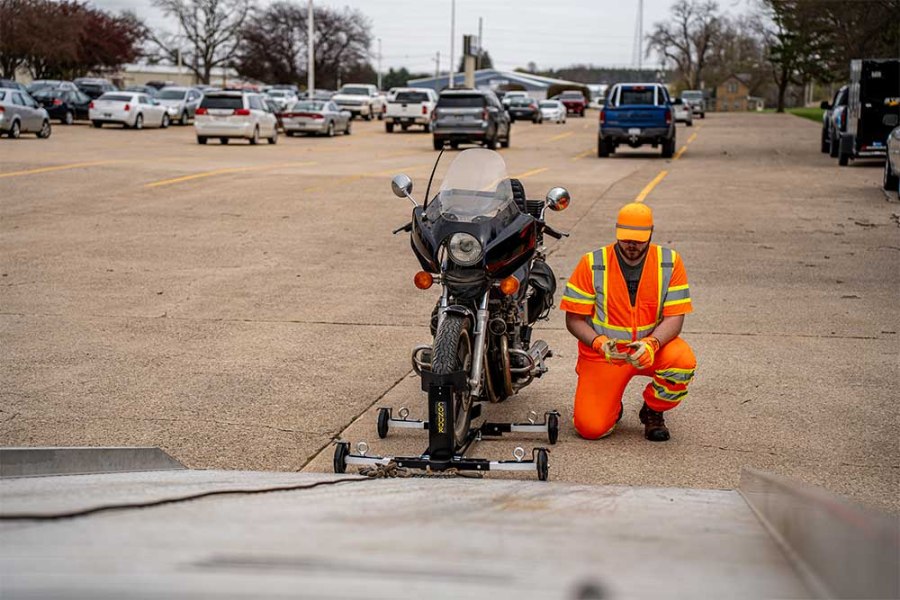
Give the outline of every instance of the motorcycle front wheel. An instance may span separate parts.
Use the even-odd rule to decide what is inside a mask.
[[[459,371],[470,372],[472,363],[471,320],[457,314],[447,314],[441,322],[434,339],[431,368],[435,375],[445,375]],[[472,401],[468,385],[463,389],[455,389],[453,396],[453,425],[455,447],[459,448],[465,443],[471,421],[471,411]]]

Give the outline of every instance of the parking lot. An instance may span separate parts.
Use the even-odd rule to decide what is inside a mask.
[[[0,446],[158,445],[192,468],[329,471],[334,438],[368,442],[374,453],[421,453],[425,435],[402,430],[381,441],[374,432],[377,406],[408,406],[412,416],[424,417],[424,396],[410,366],[410,348],[430,341],[427,323],[438,292],[416,290],[411,279],[418,268],[406,234],[390,234],[409,219],[410,204],[390,193],[390,177],[402,171],[414,178],[414,196],[421,201],[435,157],[430,136],[416,132],[386,134],[382,123],[354,121],[352,135],[329,138],[280,138],[278,145],[197,145],[192,126],[140,131],[55,125],[51,139],[2,140],[0,152]],[[551,186],[564,185],[572,194],[572,207],[547,219],[572,237],[550,244],[550,263],[563,283],[582,254],[612,240],[615,215],[622,204],[642,195],[657,217],[654,241],[677,249],[684,257],[696,309],[686,320],[684,337],[695,349],[700,365],[689,399],[666,418],[673,436],[667,444],[648,444],[637,417],[643,380],[632,383],[625,399],[625,417],[613,436],[599,441],[581,440],[571,425],[576,347],[558,310],[534,332],[555,350],[548,375],[505,403],[485,408],[488,419],[524,421],[530,412],[561,411],[563,432],[550,457],[552,481],[733,489],[743,465],[774,471],[893,512],[900,511],[900,452],[895,382],[900,354],[900,315],[897,310],[900,206],[881,191],[881,163],[859,161],[841,170],[819,150],[819,125],[787,114],[714,114],[678,130],[678,152],[668,161],[643,148],[597,159],[595,110],[562,124],[514,123],[510,148],[499,151],[531,197],[542,197]],[[480,442],[472,455],[509,459],[515,446],[545,445],[544,439],[521,438]],[[437,182],[457,152],[448,150],[437,170]]]

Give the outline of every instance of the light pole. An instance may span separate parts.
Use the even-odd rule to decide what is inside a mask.
[[[377,38],[378,46],[377,81],[377,85],[379,92],[382,88],[382,42],[381,37]]]
[[[450,77],[449,84],[449,88],[454,88],[454,83],[455,67],[454,63],[455,55],[454,53],[455,49],[454,45],[455,35],[455,0],[451,0],[451,35],[450,58],[450,64],[449,73]]]
[[[308,7],[308,84],[307,97],[310,101],[314,99],[315,83],[314,44],[314,19],[313,0],[308,0]]]

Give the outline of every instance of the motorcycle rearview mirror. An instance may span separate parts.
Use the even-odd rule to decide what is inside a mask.
[[[412,198],[411,194],[413,187],[412,181],[406,174],[398,174],[393,177],[392,182],[392,190],[395,195],[401,198],[407,198],[412,202],[414,206],[418,206],[418,203]]]
[[[564,210],[569,206],[571,199],[569,192],[564,187],[554,187],[548,191],[546,198],[547,207],[555,211],[560,211]]]

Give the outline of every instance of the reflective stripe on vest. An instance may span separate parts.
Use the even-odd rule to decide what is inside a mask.
[[[615,339],[632,339],[633,333],[639,339],[650,334],[662,319],[663,306],[667,298],[667,293],[672,277],[676,254],[672,249],[656,246],[657,266],[658,304],[656,321],[652,323],[639,325],[635,328],[621,325],[615,325],[608,322],[608,280],[609,274],[607,248],[602,248],[593,252],[588,255],[589,263],[592,269],[595,298],[595,309],[591,324],[596,333]],[[642,279],[646,274],[642,272]]]
[[[658,259],[658,273],[659,291],[658,314],[657,322],[662,321],[662,314],[674,268],[675,256],[675,252],[668,248],[661,247],[657,247]]]

